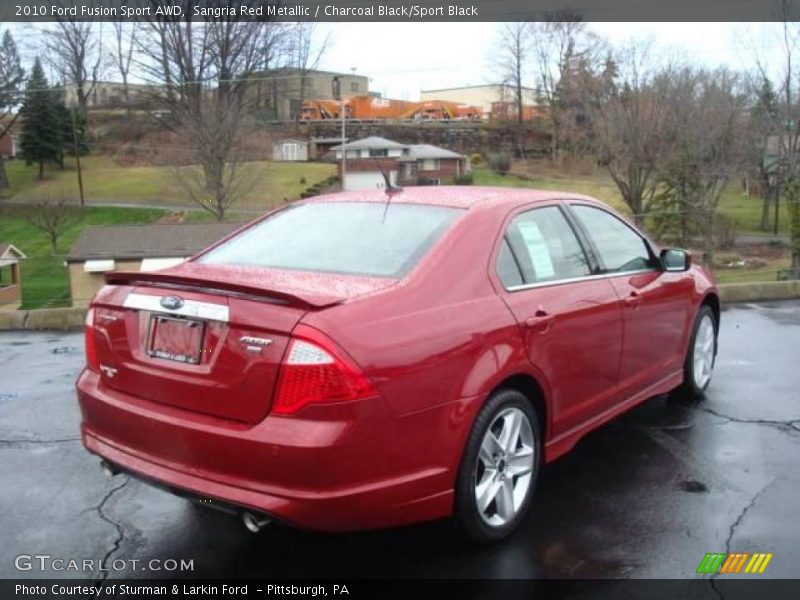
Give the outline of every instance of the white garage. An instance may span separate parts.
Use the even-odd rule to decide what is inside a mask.
[[[278,142],[273,145],[273,161],[308,161],[308,142],[303,140],[295,139],[285,139]]]
[[[381,189],[385,188],[385,182],[383,176],[380,171],[359,171],[345,174],[345,181],[344,189],[348,191],[355,190],[368,190]],[[397,182],[397,170],[389,171],[390,180],[394,186]]]

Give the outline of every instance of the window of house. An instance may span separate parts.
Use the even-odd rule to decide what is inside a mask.
[[[369,156],[372,157],[387,157],[388,155],[388,151],[387,149],[383,149],[371,148],[369,151]]]
[[[440,166],[440,162],[439,159],[424,159],[420,161],[420,170],[439,170]]]
[[[355,92],[353,93],[359,92],[359,83],[357,82],[350,82],[350,92]]]

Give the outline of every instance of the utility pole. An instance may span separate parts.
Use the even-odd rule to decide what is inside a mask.
[[[340,101],[341,131],[341,164],[340,168],[341,176],[341,188],[343,192],[345,188],[346,160],[346,150],[345,145],[346,141],[345,100],[341,89],[342,83],[339,75],[332,78],[332,94],[335,99]]]
[[[82,171],[80,159],[80,152],[77,128],[77,112],[76,105],[73,104],[71,112],[72,122],[73,143],[73,147],[76,163],[80,203],[82,209],[85,205],[84,190],[82,176]]]

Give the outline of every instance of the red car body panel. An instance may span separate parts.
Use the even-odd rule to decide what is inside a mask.
[[[438,187],[409,189],[391,198],[392,203],[434,204],[466,209],[410,273],[401,279],[361,277],[254,268],[217,267],[192,261],[158,273],[114,273],[94,301],[99,361],[112,371],[85,369],[76,383],[83,418],[82,437],[87,449],[123,469],[180,490],[270,514],[298,526],[333,531],[391,526],[448,516],[453,510],[454,486],[466,440],[478,411],[492,391],[510,381],[527,382],[540,390],[545,462],[566,453],[584,434],[641,401],[680,385],[692,321],[702,301],[717,302],[713,280],[700,266],[687,271],[605,275],[510,292],[503,288],[494,268],[505,225],[518,212],[539,206],[575,202],[606,206],[579,195],[525,190]],[[293,331],[300,323],[324,333],[369,379],[377,393],[361,400],[313,404],[288,417],[270,412],[276,381]],[[148,312],[124,306],[130,294],[157,297],[179,294],[185,299],[228,307],[229,322],[207,325],[207,342],[200,364],[154,363],[141,349]],[[321,197],[307,202],[388,202],[381,192],[360,192]],[[247,355],[238,340],[244,336],[268,336],[272,343],[257,355]]]

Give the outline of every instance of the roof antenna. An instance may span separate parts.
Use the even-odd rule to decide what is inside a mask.
[[[384,189],[386,196],[386,201],[382,219],[382,223],[385,222],[385,218],[387,213],[392,196],[403,191],[402,187],[392,184],[389,174],[376,157],[373,157],[380,171],[385,183],[385,187]]]

